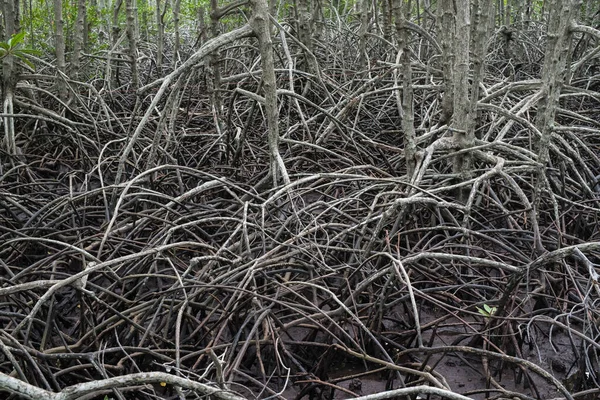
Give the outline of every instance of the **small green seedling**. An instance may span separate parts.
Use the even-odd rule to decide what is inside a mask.
[[[488,318],[492,316],[496,313],[497,309],[497,307],[490,307],[489,305],[485,304],[483,305],[483,309],[478,307],[476,307],[479,313],[485,317]]]

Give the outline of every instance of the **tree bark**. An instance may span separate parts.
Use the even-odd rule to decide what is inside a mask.
[[[112,7],[112,17],[110,35],[111,47],[107,55],[107,62],[105,71],[105,82],[110,90],[113,85],[113,83],[118,84],[119,67],[117,62],[115,74],[112,70],[112,63],[113,55],[117,48],[120,38],[119,13],[124,0],[114,0]]]
[[[323,19],[323,12],[322,7],[321,0],[313,0],[313,15],[312,20],[314,31],[313,38],[320,41],[323,36],[323,28],[324,24]]]
[[[73,79],[77,80],[79,76],[80,62],[80,58],[84,43],[84,37],[86,14],[86,0],[78,0],[77,20],[76,20],[75,24],[73,42],[73,51],[71,59],[71,71],[70,75]]]
[[[454,111],[452,127],[455,132],[455,138],[459,139],[466,138],[466,130],[469,111],[469,87],[468,83],[469,69],[469,54],[471,30],[470,0],[456,0],[456,25],[455,34],[453,39],[454,55],[454,68],[453,93],[454,91],[453,106]],[[461,168],[460,166],[456,172],[460,172]]]
[[[13,114],[13,98],[17,82],[17,74],[16,65],[13,55],[9,54],[2,58],[2,96],[3,112],[6,114]],[[19,4],[18,0],[2,0],[2,14],[4,21],[4,34],[3,41],[8,42],[12,35],[18,32],[19,26],[18,8]],[[17,151],[14,123],[14,118],[9,116],[3,117],[4,129],[4,147],[8,154],[15,155]]]
[[[440,118],[438,122],[438,126],[449,124],[454,112],[454,105],[453,101],[454,95],[454,62],[453,64],[454,54],[453,39],[455,35],[456,24],[455,23],[455,11],[451,1],[442,1],[438,6],[437,15],[438,13],[438,22],[437,37],[439,38],[442,51],[443,91],[443,96],[441,100],[441,111]]]
[[[221,93],[221,89],[220,52],[217,50],[208,56],[205,70],[208,89],[210,95],[213,120],[215,124],[215,128],[220,139],[219,149],[220,157],[226,156],[226,145],[224,141],[224,135],[222,135],[222,130],[224,125],[222,117],[223,113],[223,105]],[[210,29],[210,35],[212,39],[216,38],[221,34],[219,22],[221,17],[221,11],[218,6],[218,0],[211,0]]]
[[[394,1],[393,12],[395,18],[398,41],[399,53],[396,61],[400,66],[399,71],[401,76],[400,79],[402,83],[402,92],[401,105],[400,109],[402,118],[401,122],[404,139],[404,149],[407,173],[409,180],[413,175],[415,171],[417,162],[416,157],[417,150],[414,123],[413,91],[412,82],[412,73],[410,52],[408,38],[409,40],[409,32],[407,28],[407,23],[410,17],[411,1]]]
[[[456,27],[454,39],[454,72],[453,91],[454,95],[453,102],[453,117],[450,127],[453,134],[453,139],[457,152],[453,159],[453,173],[457,175],[459,182],[468,179],[470,159],[467,154],[458,152],[471,146],[474,138],[469,130],[470,124],[469,120],[470,114],[469,83],[468,84],[469,70],[469,55],[471,35],[471,23],[470,0],[456,0]],[[468,194],[466,188],[462,188],[457,191],[457,200],[463,204],[466,200]]]
[[[174,68],[176,68],[180,59],[180,54],[179,56],[180,48],[180,30],[179,32],[180,12],[181,0],[174,0],[173,9],[173,13],[174,33],[175,37],[174,37],[173,60],[173,64]]]
[[[554,119],[564,78],[567,71],[566,65],[572,37],[570,26],[577,16],[580,4],[580,0],[549,0],[548,5],[549,15],[544,63],[542,73],[542,89],[543,95],[539,104],[536,125],[541,133],[538,149],[539,160],[540,164],[545,164],[548,160],[548,150],[554,123]]]
[[[570,29],[578,14],[581,2],[577,0],[549,0],[547,5],[548,15],[548,22],[544,63],[542,73],[542,94],[535,123],[541,134],[537,150],[540,164],[538,184],[536,188],[536,199],[539,199],[546,164],[549,158],[549,148],[554,125],[554,121],[562,86],[568,69],[566,63],[569,55],[572,36]]]
[[[367,66],[368,58],[367,40],[367,36],[369,25],[369,12],[370,0],[360,0],[360,20],[359,43],[359,68],[364,71]]]
[[[315,65],[315,61],[313,53],[313,46],[312,33],[314,29],[313,16],[311,12],[311,0],[296,0],[297,8],[296,6],[297,20],[297,26],[298,38],[308,51],[304,50],[304,59],[306,71],[313,74],[317,74],[317,66]]]
[[[524,6],[524,0],[514,0],[514,10],[515,8],[514,14],[514,18],[513,22],[515,23],[519,23],[523,20]]]
[[[164,20],[165,12],[168,6],[168,0],[165,1],[164,10],[163,8],[161,12],[160,0],[156,0],[156,4],[155,9],[156,13],[157,35],[157,61],[156,59],[157,66],[157,70],[160,77],[162,74],[163,56],[164,50],[164,41],[165,27]]]
[[[114,0],[112,12],[111,41],[111,47],[115,47],[119,39],[120,34],[119,19],[119,14],[123,1],[124,0]]]
[[[382,28],[383,32],[383,37],[386,41],[391,42],[392,36],[392,6],[390,0],[382,0],[381,3]]]
[[[128,51],[131,67],[131,83],[133,89],[137,89],[139,85],[139,79],[137,61],[137,25],[136,21],[137,9],[136,0],[126,0],[126,33],[129,44]]]
[[[494,14],[495,8],[492,0],[472,0],[472,15],[473,22],[471,34],[472,39],[470,48],[471,60],[473,67],[472,79],[470,87],[470,102],[467,120],[467,140],[472,143],[475,138],[475,130],[477,123],[477,103],[479,99],[480,86],[483,81],[485,70],[485,59],[488,47],[488,40],[494,26],[495,16]]]
[[[205,8],[202,6],[198,6],[197,11],[197,33],[198,37],[197,42],[201,45],[205,42],[207,38],[206,31],[206,27],[204,17],[205,19]]]
[[[251,4],[253,9],[253,14],[250,23],[253,29],[254,33],[258,39],[262,66],[262,80],[265,99],[265,112],[267,120],[269,156],[270,156],[270,173],[272,178],[273,186],[276,187],[281,179],[285,185],[289,183],[289,178],[282,158],[279,152],[279,134],[278,123],[279,116],[277,102],[276,81],[273,52],[269,18],[268,5],[266,0],[251,0]]]
[[[53,4],[54,6],[54,19],[55,29],[54,33],[55,51],[58,75],[56,82],[58,91],[58,95],[61,100],[66,101],[68,97],[65,79],[67,75],[66,74],[65,42],[64,33],[64,26],[63,13],[62,0],[54,0]]]
[[[467,149],[474,145],[477,116],[477,102],[479,98],[479,88],[484,74],[484,60],[486,52],[489,30],[494,20],[494,8],[493,0],[461,0],[456,2],[456,34],[454,38],[454,68],[455,72],[453,89],[454,93],[454,113],[451,128],[453,132],[453,139],[458,149]],[[460,180],[464,180],[469,177],[472,157],[467,153],[456,154],[453,161],[453,172],[458,175]],[[459,201],[464,201],[468,195],[467,189],[459,191]],[[469,65],[472,61],[473,71],[469,86]]]

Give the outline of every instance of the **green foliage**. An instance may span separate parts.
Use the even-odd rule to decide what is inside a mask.
[[[30,67],[30,68],[35,69],[35,67],[31,61],[30,62],[29,56],[34,55],[39,55],[39,52],[33,49],[27,48],[22,47],[24,40],[25,36],[25,32],[22,31],[12,35],[10,39],[6,42],[0,42],[0,60],[8,56],[13,56],[15,57]]]
[[[496,313],[497,309],[497,307],[490,307],[489,305],[485,304],[484,304],[482,309],[478,307],[476,307],[479,313],[485,317],[488,318],[492,316]]]
[[[92,52],[107,50],[110,48],[109,33],[106,29],[110,29],[108,21],[110,21],[111,15],[111,8],[102,8],[86,7],[86,16],[88,24],[88,51]]]
[[[151,18],[154,18],[155,8],[151,2],[146,0],[141,0],[137,2],[138,8],[138,15],[141,15],[145,13]]]
[[[37,48],[46,53],[52,53],[54,49],[49,40],[43,40],[52,37],[53,27],[53,12],[51,7],[43,6],[43,4],[32,3],[31,7],[27,7],[22,15],[21,25],[27,28],[30,39],[30,46]]]
[[[207,16],[210,11],[210,1],[206,0],[193,1],[185,0],[181,0],[181,15],[182,19],[187,19],[190,21],[195,21],[197,14],[197,9],[202,6],[205,10],[205,16]]]
[[[67,49],[72,48],[72,41],[74,29],[76,23],[78,10],[78,5],[76,0],[63,0],[63,11],[64,27],[64,31]]]
[[[53,7],[51,1],[32,0],[23,8],[21,16],[21,25],[27,30],[28,47],[39,49],[50,58],[55,54],[54,39],[55,21]],[[86,33],[87,40],[84,51],[89,54],[107,50],[111,47],[110,37],[113,27],[113,1],[105,1],[98,3],[96,7],[92,7],[92,3],[87,2],[86,13],[88,29]],[[187,28],[192,31],[196,28],[197,8],[201,5],[206,9],[206,19],[210,10],[210,2],[206,0],[181,0],[180,25],[182,31]],[[65,42],[67,54],[73,47],[74,28],[76,23],[78,4],[78,0],[62,0]],[[157,33],[155,10],[157,0],[138,0],[137,12],[140,22],[145,22],[148,26],[140,26],[140,30],[145,29],[151,36],[145,40],[153,41],[152,36]],[[168,9],[164,16],[165,28],[168,34],[173,25],[172,7],[173,3],[168,0],[160,0],[161,9],[168,2]],[[229,24],[236,27],[246,21],[240,15],[235,13],[223,22],[228,30]],[[121,32],[126,22],[125,13],[125,3],[120,10],[117,23]],[[219,0],[221,5],[229,2],[225,0]]]

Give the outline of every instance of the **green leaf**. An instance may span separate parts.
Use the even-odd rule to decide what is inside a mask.
[[[497,308],[496,307],[492,307],[487,304],[484,304],[482,309],[478,307],[476,307],[479,313],[485,317],[490,317],[494,315],[497,310]]]
[[[26,54],[34,55],[36,56],[40,56],[42,55],[41,51],[33,49],[27,48],[23,48],[25,49],[19,49],[19,52]]]
[[[0,47],[8,52],[10,49],[10,45],[9,47],[8,43],[4,42],[0,42]]]
[[[489,305],[485,304],[484,303],[484,307],[486,311],[487,311],[489,315],[494,315],[497,309],[496,307],[490,307]]]
[[[22,42],[25,36],[25,32],[23,31],[22,31],[15,34],[14,33],[10,39],[9,38],[8,44],[11,48],[15,47],[20,43]]]

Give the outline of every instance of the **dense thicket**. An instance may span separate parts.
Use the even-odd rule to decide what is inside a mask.
[[[0,160],[0,390],[35,399],[113,398],[118,399],[185,398],[347,398],[379,392],[382,396],[446,398],[595,399],[600,391],[598,261],[600,257],[600,69],[598,1],[391,1],[267,3],[261,0],[231,4],[145,3],[130,0],[103,4],[54,0],[53,14],[36,3],[15,13],[20,2],[3,1],[2,147]],[[29,36],[9,41],[19,27]]]

